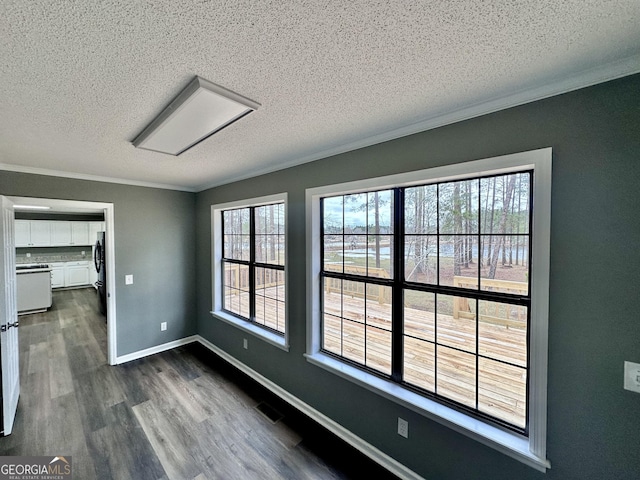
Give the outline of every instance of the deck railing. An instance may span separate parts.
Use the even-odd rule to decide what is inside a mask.
[[[526,307],[522,306],[503,303],[483,301],[479,302],[480,316],[480,321],[508,327],[526,328],[527,313]],[[528,289],[528,283],[511,281],[481,278],[482,286],[486,289],[491,291],[515,294],[520,295],[527,295]],[[453,304],[453,315],[454,319],[463,318],[475,319],[475,313],[473,312],[468,298],[464,297],[455,297]],[[473,277],[454,276],[453,285],[456,287],[474,289],[478,289],[478,279]]]
[[[377,301],[380,304],[391,303],[391,289],[385,286],[373,284],[366,284],[364,276],[382,278],[390,278],[388,272],[382,268],[370,267],[359,265],[341,264],[325,264],[325,270],[331,271],[342,272],[350,274],[363,276],[363,282],[338,279],[330,277],[325,277],[324,288],[326,293],[341,293],[347,296]]]
[[[225,273],[224,284],[233,288],[232,294],[236,294],[236,292],[249,290],[249,270],[248,266],[234,263],[225,263]],[[283,272],[279,270],[264,268],[264,281],[260,283],[256,282],[256,289],[260,289],[265,288],[281,286],[283,281],[283,277],[278,281]]]

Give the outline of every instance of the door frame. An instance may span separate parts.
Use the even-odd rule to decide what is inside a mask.
[[[106,275],[107,297],[107,354],[109,365],[117,365],[117,338],[116,305],[115,244],[114,203],[55,199],[31,197],[7,196],[15,204],[40,205],[50,207],[54,211],[58,209],[64,209],[64,213],[85,213],[89,210],[102,210],[104,215],[106,243],[106,264],[107,268]],[[79,211],[74,212],[74,208]]]

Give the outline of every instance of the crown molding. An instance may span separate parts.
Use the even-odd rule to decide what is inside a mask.
[[[136,186],[172,190],[189,192],[193,193],[197,191],[193,188],[174,185],[140,181],[111,177],[100,176],[48,169],[18,165],[0,163],[0,171],[9,171],[13,172],[66,178],[99,182]]]
[[[258,170],[218,182],[209,183],[195,187],[195,191],[198,192],[226,184],[273,172],[302,164],[348,152],[455,123],[555,96],[635,74],[640,73],[640,54],[632,56],[603,65],[584,70],[576,74],[566,75],[540,86],[526,89],[511,94],[493,98],[444,114],[440,113],[408,125],[352,142],[330,148],[296,159],[291,159],[280,164],[269,168]]]

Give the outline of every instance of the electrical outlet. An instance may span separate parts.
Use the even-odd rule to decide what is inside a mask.
[[[624,363],[624,389],[635,392],[640,393],[640,364],[626,361]]]
[[[27,258],[30,258],[31,257],[31,253],[27,252],[26,255]]]
[[[408,438],[408,421],[405,420],[399,417],[398,418],[398,434],[404,438]]]
[[[129,285],[133,284],[133,275],[131,274],[129,275],[125,275],[125,285]]]
[[[167,322],[161,322],[161,331],[166,331],[167,329]]]
[[[244,349],[248,349],[248,341],[245,337],[243,340],[243,345]]]

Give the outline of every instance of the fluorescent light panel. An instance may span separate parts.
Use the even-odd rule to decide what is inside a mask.
[[[13,209],[28,210],[49,210],[52,208],[48,206],[28,205],[19,205],[15,204]]]
[[[135,147],[177,156],[234,122],[257,109],[261,105],[222,87],[196,76],[190,83],[132,142]]]

